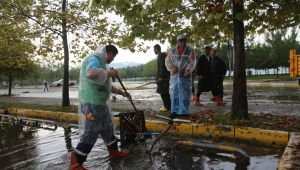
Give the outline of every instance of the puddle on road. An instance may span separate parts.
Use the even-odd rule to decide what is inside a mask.
[[[230,161],[208,156],[199,152],[188,150],[177,150],[172,157],[170,146],[174,145],[175,139],[165,139],[157,144],[153,151],[152,162],[146,152],[150,147],[151,141],[147,144],[140,144],[134,147],[134,153],[129,157],[123,159],[111,160],[108,158],[108,154],[102,140],[100,138],[89,155],[87,160],[84,165],[87,169],[118,169],[123,170],[128,169],[132,170],[149,169],[167,169],[216,169],[256,169],[269,170],[276,169],[279,157],[283,149],[266,148],[250,146],[238,144],[237,146],[245,150],[251,156],[250,161],[250,165],[246,168],[236,164]],[[55,131],[25,127],[19,124],[12,125],[4,123],[0,125],[0,165],[1,169],[38,169],[59,170],[68,169],[69,159],[69,150],[78,143],[78,139],[77,129],[72,129],[73,132],[69,133],[60,127]]]

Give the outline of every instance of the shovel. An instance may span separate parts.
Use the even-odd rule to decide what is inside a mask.
[[[134,87],[134,89],[138,88],[149,85],[149,84],[153,84],[157,83],[157,81],[153,81],[151,82],[145,83],[145,84]]]
[[[138,88],[149,85],[150,84],[155,84],[162,81],[169,81],[169,79],[162,79],[158,81],[152,81],[138,86],[134,87],[134,89]]]

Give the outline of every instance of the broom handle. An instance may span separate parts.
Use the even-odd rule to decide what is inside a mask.
[[[120,78],[118,77],[120,76],[116,76],[122,87],[126,94],[127,95],[128,95],[127,91]],[[138,113],[138,111],[135,106],[132,100],[133,99],[129,99],[136,113]]]

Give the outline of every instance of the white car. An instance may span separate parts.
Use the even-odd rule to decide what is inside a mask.
[[[61,79],[52,83],[52,86],[57,86],[58,87],[63,85],[63,79]],[[69,80],[69,86],[73,86],[79,83],[75,80]]]

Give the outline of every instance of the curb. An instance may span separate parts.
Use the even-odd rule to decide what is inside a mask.
[[[283,154],[281,158],[277,167],[278,170],[289,170],[300,169],[300,133],[298,132],[299,133],[292,132],[290,136],[289,142],[285,149]]]
[[[261,144],[266,146],[277,147],[285,147],[285,150],[281,158],[277,168],[279,170],[285,170],[299,168],[300,166],[300,133],[296,133],[292,132],[289,138],[289,132],[269,130],[260,129],[256,128],[219,125],[198,124],[192,123],[187,124],[184,123],[180,124],[174,124],[172,128],[170,129],[169,134],[174,134],[182,136],[201,137],[218,138],[216,139],[224,138],[236,140],[241,141],[246,141],[257,144]],[[46,119],[56,121],[63,125],[70,124],[77,124],[78,120],[78,114],[72,113],[43,111],[39,110],[23,109],[12,108],[8,109],[8,114],[14,116]],[[145,124],[147,129],[153,132],[162,132],[168,125],[168,123],[162,121],[152,120],[146,120]],[[113,116],[113,121],[116,127],[119,127],[119,118]],[[0,113],[5,113],[5,109],[0,109]]]

